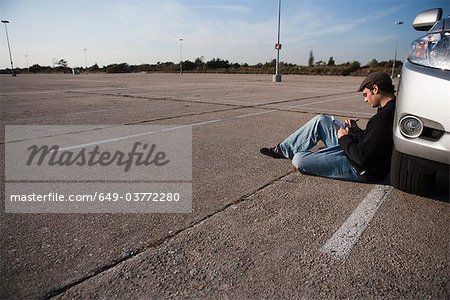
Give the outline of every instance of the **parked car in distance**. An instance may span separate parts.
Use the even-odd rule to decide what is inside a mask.
[[[399,83],[394,124],[394,146],[391,163],[391,184],[396,188],[406,192],[421,195],[428,194],[434,183],[436,172],[443,172],[449,175],[450,153],[450,20],[442,17],[442,8],[436,8],[418,14],[412,24],[417,31],[427,31],[427,33],[413,42],[406,60],[402,69],[402,75]]]

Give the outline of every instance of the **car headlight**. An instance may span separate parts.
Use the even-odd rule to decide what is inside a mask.
[[[444,35],[440,33],[430,34],[420,38],[413,42],[407,57],[410,62],[416,64],[439,69],[450,70],[450,36],[448,32]]]

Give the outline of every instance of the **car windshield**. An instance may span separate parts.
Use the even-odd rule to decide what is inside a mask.
[[[449,32],[450,30],[450,20],[448,19],[443,19],[438,22],[430,29],[429,33],[434,33],[443,32],[441,31]]]

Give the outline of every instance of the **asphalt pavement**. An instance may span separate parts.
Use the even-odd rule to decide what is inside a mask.
[[[283,83],[271,83],[271,75],[196,74],[143,74],[95,74],[73,75],[65,74],[0,76],[1,89],[0,93],[2,132],[0,154],[5,158],[5,125],[52,125],[66,134],[64,125],[90,125],[100,132],[109,128],[125,128],[130,125],[174,125],[192,127],[192,211],[188,213],[5,213],[5,172],[1,172],[2,185],[1,234],[1,274],[0,295],[2,299],[142,299],[189,298],[262,299],[285,298],[310,299],[448,299],[450,295],[450,207],[448,200],[448,176],[439,180],[431,197],[414,196],[384,185],[353,183],[300,174],[288,160],[274,160],[261,155],[258,149],[276,144],[318,113],[331,114],[343,120],[348,117],[359,118],[362,128],[374,112],[356,91],[362,77],[283,76]]]

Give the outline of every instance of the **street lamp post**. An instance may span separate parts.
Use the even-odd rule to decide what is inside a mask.
[[[183,72],[182,65],[182,45],[183,39],[181,38],[179,39],[180,43],[180,74],[184,73]]]
[[[88,73],[87,66],[87,50],[88,49],[84,48],[85,60],[85,69],[86,73]]]
[[[27,69],[29,69],[28,56],[29,55],[25,55],[27,67]]]
[[[13,61],[11,51],[9,40],[7,28],[7,24],[10,22],[6,20],[1,20],[1,22],[5,24],[5,29],[7,41],[9,52],[11,66],[12,74],[13,77],[17,75],[14,72]]]
[[[281,48],[280,39],[280,27],[281,7],[281,0],[278,0],[278,17],[277,36],[277,43],[275,46],[276,52],[277,50],[276,61],[276,73],[277,74],[273,75],[273,82],[281,82],[281,76],[279,68],[279,57]]]
[[[398,26],[397,29],[397,35],[396,46],[395,50],[394,59],[393,63],[392,68],[391,78],[394,78],[394,72],[396,61],[397,55],[398,43],[399,39],[399,35],[400,27]],[[403,21],[397,21],[396,20],[395,25],[401,25],[403,24]]]

